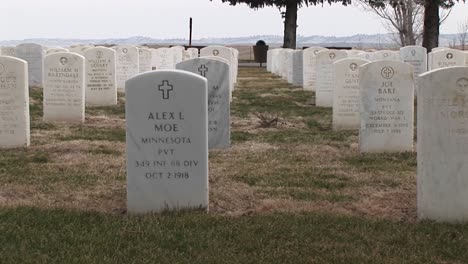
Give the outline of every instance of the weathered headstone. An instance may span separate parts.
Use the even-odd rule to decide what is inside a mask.
[[[226,148],[230,146],[230,105],[229,101],[230,97],[230,79],[229,81],[230,71],[228,61],[222,62],[221,60],[209,59],[209,57],[198,58],[182,62],[176,65],[177,69],[191,72],[207,78],[208,82],[208,103],[209,125],[208,123],[209,148]]]
[[[152,69],[151,63],[152,61],[152,55],[151,50],[150,50],[146,48],[140,48],[138,49],[139,59],[139,72],[141,73],[149,71],[153,70]]]
[[[417,210],[419,219],[428,219],[437,221],[452,222],[468,221],[468,135],[468,67],[452,67],[431,71],[420,76],[419,83],[421,87],[418,93],[418,120],[418,132],[417,149],[418,155],[417,186]]]
[[[46,50],[46,55],[59,52],[69,52],[69,50],[64,48],[50,48]]]
[[[143,73],[128,80],[126,84],[127,168],[127,183],[128,211],[132,213],[144,213],[193,208],[208,208],[208,132],[207,79],[189,72],[173,70],[166,70]]]
[[[399,61],[400,59],[400,57],[399,52],[397,52],[389,50],[381,50],[374,53],[372,58],[374,61],[383,60],[394,60]]]
[[[61,53],[55,53],[47,55],[44,60],[44,97],[43,101],[44,109],[44,113],[43,117],[44,121],[84,122],[85,114],[85,92],[84,57],[75,53],[63,52]]]
[[[415,90],[417,95],[418,86],[417,81],[417,76],[427,71],[427,52],[426,48],[419,46],[407,46],[400,49],[400,56],[402,61],[408,63],[412,65],[414,70]]]
[[[118,91],[125,92],[125,82],[130,78],[138,74],[139,74],[139,61],[138,48],[134,46],[126,45],[122,45],[113,47],[116,52],[116,65],[117,87]]]
[[[431,62],[432,64],[431,69],[433,70],[448,67],[461,66],[465,66],[465,55],[462,51],[453,49],[443,49],[432,53],[431,58]]]
[[[30,127],[29,104],[28,70],[26,61],[11,57],[5,56],[0,56],[0,142],[0,148],[4,148],[25,147],[30,145]]]
[[[91,45],[78,45],[76,46],[71,47],[67,50],[69,50],[69,52],[75,53],[83,56],[85,51],[88,49],[94,47]]]
[[[293,68],[292,75],[292,84],[298,86],[303,86],[303,51],[301,50],[297,50],[293,52],[292,63],[292,70]]]
[[[334,87],[333,72],[333,63],[339,60],[347,57],[347,53],[345,51],[335,50],[324,50],[317,53],[316,58],[316,70],[317,74],[316,89],[316,106],[323,107],[333,107],[333,91]]]
[[[12,46],[4,46],[6,47],[1,47],[0,52],[1,55],[3,56],[7,56],[16,57],[16,47]]]
[[[319,51],[326,50],[326,48],[320,47],[311,47],[303,50],[303,84],[304,90],[309,91],[315,91],[316,89],[316,55]]]
[[[411,65],[403,62],[395,61],[377,61],[365,64],[359,68],[360,82],[361,114],[361,123],[359,137],[359,148],[361,152],[394,152],[413,151],[414,90],[413,69]]]
[[[156,69],[159,70],[175,69],[174,58],[174,53],[173,55],[174,50],[169,48],[160,48],[156,50]]]
[[[97,47],[95,48],[90,48],[84,51],[86,76],[85,78],[86,88],[85,90],[86,104],[91,105],[100,105],[104,106],[117,104],[116,72],[115,57],[115,50],[103,47]]]
[[[346,130],[359,129],[360,125],[360,105],[359,82],[359,67],[364,64],[370,61],[358,58],[347,58],[345,59],[339,60],[334,63],[334,76],[333,105],[333,130]]]
[[[25,60],[28,64],[29,86],[33,86],[42,87],[43,83],[42,81],[43,77],[43,63],[44,55],[43,46],[39,44],[33,43],[25,43],[19,44],[16,48],[16,57]]]

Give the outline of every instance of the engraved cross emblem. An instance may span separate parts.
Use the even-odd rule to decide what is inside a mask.
[[[172,91],[174,90],[173,85],[170,84],[168,80],[164,80],[161,85],[158,85],[158,90],[162,92],[163,98],[164,99],[166,100],[169,99],[170,95],[170,91]]]
[[[388,67],[384,67],[381,72],[383,78],[384,77],[386,79],[391,79],[393,77],[395,72],[394,71],[392,68],[387,66]]]
[[[201,76],[206,77],[206,72],[208,72],[208,69],[204,63],[203,65],[201,65],[198,69],[198,70],[201,75]]]

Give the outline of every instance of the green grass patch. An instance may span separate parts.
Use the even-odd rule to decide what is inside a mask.
[[[373,153],[357,154],[346,158],[343,160],[350,165],[357,168],[362,171],[386,171],[390,172],[399,171],[415,171],[417,164],[416,157],[416,153],[412,152],[405,152],[401,153]]]
[[[58,210],[43,210],[27,208],[0,209],[0,233],[1,255],[2,264],[52,263],[97,263],[102,264],[135,263],[328,263],[465,263],[468,258],[468,225],[453,225],[425,222],[418,224],[400,223],[351,217],[340,217],[329,215],[300,215],[281,214],[261,216],[249,216],[238,218],[217,217],[201,213],[192,213],[153,215],[142,217],[130,216],[126,217]]]
[[[125,129],[117,128],[102,128],[88,127],[85,125],[81,125],[79,126],[75,126],[71,128],[72,134],[63,136],[59,135],[59,139],[63,141],[78,140],[103,141],[116,141],[125,142],[126,133]]]

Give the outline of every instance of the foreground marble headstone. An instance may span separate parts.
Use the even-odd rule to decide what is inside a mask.
[[[334,63],[334,79],[333,102],[333,130],[348,130],[359,129],[360,125],[360,105],[359,82],[359,67],[364,64],[370,62],[370,61],[358,58],[348,58],[339,60]]]
[[[417,185],[417,204],[418,218],[447,222],[453,222],[468,221],[468,102],[468,67],[455,67],[431,71],[420,76],[419,83],[421,87],[418,93],[418,128],[417,146],[418,156]]]
[[[333,63],[339,60],[347,57],[347,52],[338,50],[324,50],[317,53],[316,58],[316,70],[317,74],[316,87],[316,106],[323,107],[333,107],[333,91],[334,87],[333,72]]]
[[[230,147],[230,105],[229,101],[230,97],[230,68],[229,64],[216,59],[200,58],[194,59],[182,62],[176,65],[177,69],[195,73],[207,78],[208,82],[208,107],[209,121],[208,125],[209,145],[209,149],[218,148],[226,148]]]
[[[28,70],[26,61],[11,57],[4,56],[0,56],[0,142],[0,148],[4,148],[25,147],[30,145],[30,126],[29,103],[28,75]]]
[[[126,45],[120,45],[112,48],[116,51],[116,67],[117,83],[117,87],[118,91],[125,92],[125,82],[130,78],[138,74],[139,74],[139,60],[138,49],[136,46]]]
[[[183,209],[208,208],[208,107],[207,80],[199,75],[183,71],[172,70],[145,72],[126,81],[127,161],[127,187],[128,213],[144,213]]]
[[[16,46],[16,57],[25,60],[28,64],[29,86],[33,86],[42,87],[43,83],[43,62],[45,51],[44,53],[44,48],[42,45],[34,43],[24,43]]]
[[[103,106],[116,105],[117,103],[116,71],[115,58],[115,52],[113,49],[102,47],[98,47],[94,48],[89,48],[84,51],[86,76],[85,79],[86,87],[85,92],[86,104],[94,106]]]
[[[409,64],[397,61],[377,61],[362,65],[359,69],[360,90],[361,104],[361,123],[359,137],[359,148],[361,152],[396,152],[413,151],[414,92],[413,67]]]
[[[75,53],[63,52],[46,55],[44,61],[44,100],[43,98],[44,113],[43,117],[44,121],[84,122],[85,114],[85,94],[84,57]]]

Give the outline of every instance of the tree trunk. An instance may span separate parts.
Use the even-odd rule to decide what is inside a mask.
[[[439,0],[426,0],[425,3],[424,22],[423,45],[429,53],[433,48],[438,47],[439,41],[439,27],[440,23],[439,12]]]
[[[286,5],[286,11],[284,25],[284,36],[283,47],[286,48],[296,49],[296,38],[297,20],[298,4],[295,2]]]

